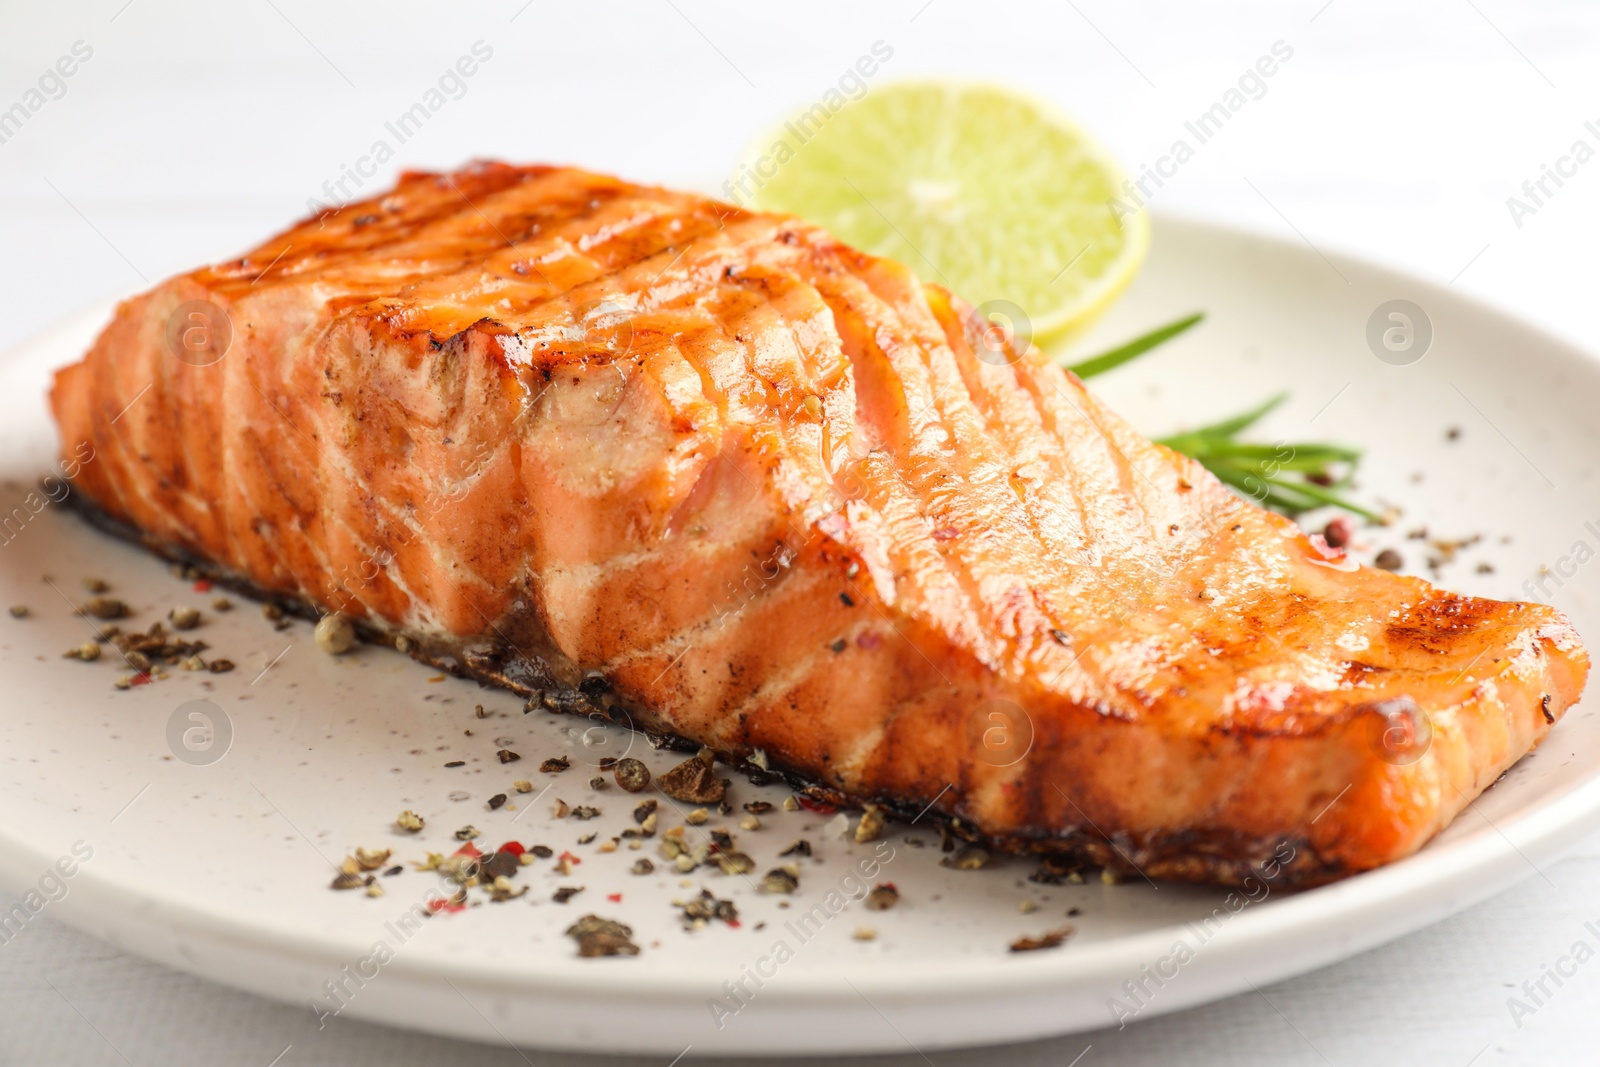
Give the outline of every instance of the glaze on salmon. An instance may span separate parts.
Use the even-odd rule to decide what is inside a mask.
[[[124,304],[84,360],[59,372],[51,398],[65,453],[93,444],[74,489],[93,511],[151,545],[271,596],[353,616],[370,637],[405,640],[413,654],[523,690],[571,689],[615,715],[821,787],[839,799],[947,821],[961,835],[1016,851],[1050,852],[1156,878],[1237,882],[1252,874],[1306,885],[1409,855],[1542,738],[1583,689],[1588,656],[1565,617],[1549,607],[1456,596],[1414,579],[1358,566],[1227,490],[1197,463],[1145,440],[1039,352],[991,351],[966,329],[967,307],[898,264],[859,253],[804,222],[572,169],[479,164],[453,174],[407,173],[393,191],[310,219],[235,261],[175,278]]]

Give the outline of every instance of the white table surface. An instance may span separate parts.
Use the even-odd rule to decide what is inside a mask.
[[[446,167],[474,156],[574,162],[660,183],[700,183],[729,169],[746,141],[780,110],[814,99],[877,40],[895,50],[879,78],[957,73],[1018,83],[1059,100],[1131,165],[1151,161],[1277,40],[1295,49],[1291,62],[1158,194],[1157,207],[1217,218],[1377,259],[1488,299],[1600,353],[1595,237],[1600,234],[1600,159],[1584,166],[1518,227],[1505,201],[1582,138],[1600,149],[1600,62],[1600,8],[1577,1],[1427,0],[1405,4],[1340,0],[1048,4],[906,0],[778,6],[656,0],[608,6],[496,0],[427,13],[421,4],[243,0],[238,3],[101,0],[0,7],[0,111],[81,40],[94,53],[0,150],[0,318],[19,339],[94,299],[235,253],[293,218],[477,40],[494,55],[365,188],[378,189],[399,164]],[[1600,1062],[1600,962],[1583,966],[1536,1014],[1514,1021],[1506,998],[1587,935],[1582,923],[1600,919],[1600,835],[1514,889],[1434,927],[1322,971],[1180,1015],[1024,1047],[929,1054],[934,1064],[1281,1063],[1559,1064]],[[43,917],[0,950],[0,1065],[252,1065],[607,1064],[617,1060],[440,1040],[340,1019],[319,1033],[311,1013],[232,991],[128,956]],[[924,1063],[911,1049],[893,1063]]]

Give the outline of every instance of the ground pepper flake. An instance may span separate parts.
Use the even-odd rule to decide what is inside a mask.
[[[1014,953],[1040,950],[1058,947],[1068,939],[1075,931],[1074,926],[1068,925],[1050,931],[1038,937],[1024,936],[1010,943],[1009,950]]]
[[[868,894],[864,900],[864,905],[868,910],[885,911],[895,907],[899,901],[900,895],[898,890],[894,883],[882,883],[875,886]]]
[[[988,852],[980,847],[968,845],[961,848],[952,855],[941,860],[941,866],[962,870],[973,870],[980,869],[987,865],[990,857]]]
[[[875,840],[881,832],[885,822],[885,809],[878,805],[868,803],[864,808],[854,834],[854,840],[858,843],[866,843]]]
[[[678,765],[656,779],[657,787],[665,794],[672,798],[686,803],[705,804],[717,804],[722,802],[730,784],[729,780],[715,776],[712,757],[707,750]]]
[[[566,934],[577,942],[579,958],[594,958],[624,955],[637,956],[641,949],[631,941],[632,929],[622,923],[590,914],[584,916],[566,930]]]
[[[85,615],[104,620],[119,619],[132,614],[131,610],[125,602],[115,598],[96,596],[85,602],[78,610],[78,615]]]
[[[718,899],[708,890],[702,889],[699,895],[678,905],[682,910],[685,924],[692,928],[718,918],[731,926],[738,926],[738,911],[732,901]]]
[[[759,887],[760,892],[772,894],[792,894],[798,889],[799,883],[797,870],[791,866],[783,868],[776,868],[768,872],[764,877]]]
[[[519,761],[522,757],[517,753],[504,748],[497,751],[497,756],[501,764],[508,764],[514,762]]]
[[[561,904],[565,904],[574,896],[583,891],[587,887],[580,886],[576,887],[561,887],[556,890],[551,899],[554,903]]]

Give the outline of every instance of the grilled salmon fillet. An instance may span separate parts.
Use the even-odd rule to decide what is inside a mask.
[[[174,278],[123,304],[84,360],[59,372],[50,396],[65,455],[92,446],[74,489],[89,513],[160,552],[305,610],[346,612],[368,637],[567,708],[601,711],[854,803],[940,820],[970,840],[1168,879],[1316,884],[1411,854],[1543,737],[1583,689],[1588,655],[1564,616],[1545,606],[1452,595],[1417,579],[1361,567],[1225,488],[1197,463],[1142,438],[1050,360],[973,334],[966,305],[898,264],[855,251],[805,222],[569,168],[483,163],[450,174],[406,173],[391,192],[312,217],[237,260]]]

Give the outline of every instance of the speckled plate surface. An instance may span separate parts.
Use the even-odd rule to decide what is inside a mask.
[[[781,809],[787,790],[734,781],[733,802],[772,802],[757,831],[740,828],[741,811],[687,832],[726,828],[757,864],[752,875],[672,871],[651,840],[603,853],[602,844],[632,825],[638,797],[588,784],[601,757],[637,756],[658,773],[682,758],[617,729],[546,713],[373,647],[337,659],[320,653],[303,621],[278,630],[248,601],[225,613],[161,562],[93,530],[33,486],[54,468],[54,435],[42,401],[50,369],[76,357],[106,318],[100,307],[15,350],[0,367],[0,605],[27,605],[27,618],[0,617],[4,710],[0,714],[0,879],[22,902],[0,918],[2,940],[44,912],[162,962],[318,1012],[518,1045],[696,1055],[904,1050],[1027,1039],[1164,1013],[1325,964],[1447,915],[1525,876],[1594,823],[1600,804],[1600,727],[1583,707],[1418,857],[1314,892],[1239,894],[1162,884],[1036,885],[1021,860],[972,871],[944,868],[936,832],[894,824],[877,843],[855,844],[836,815]],[[1211,312],[1204,328],[1094,386],[1152,434],[1207,421],[1285,388],[1293,399],[1260,429],[1263,438],[1337,438],[1367,447],[1361,494],[1405,509],[1397,525],[1364,534],[1359,558],[1391,546],[1420,574],[1441,550],[1406,533],[1426,525],[1433,540],[1481,538],[1438,567],[1438,581],[1469,593],[1552,600],[1588,635],[1600,634],[1596,602],[1600,517],[1595,495],[1600,369],[1588,356],[1450,292],[1302,246],[1160,218],[1149,267],[1083,351],[1199,308]],[[60,656],[94,635],[74,611],[88,578],[104,579],[142,628],[181,604],[201,608],[207,657],[233,660],[232,673],[185,672],[120,692],[118,656],[81,664]],[[459,847],[453,832],[471,823],[485,848],[510,840],[578,857],[565,875],[548,858],[518,870],[519,898],[419,919],[443,883],[412,864]],[[578,959],[564,929],[589,912],[626,922],[642,952],[635,958]],[[391,850],[403,873],[377,877],[383,896],[329,890],[337,864],[357,847]],[[686,931],[674,903],[706,890],[737,905],[740,922]],[[758,893],[758,881],[797,837],[813,843],[794,896]],[[1009,942],[1071,924],[1076,933],[1057,949],[1013,955]],[[878,882],[894,882],[902,899],[892,911],[867,911],[860,896]],[[591,821],[553,818],[555,800],[600,809]],[[1381,305],[1410,300],[1411,344]],[[402,808],[426,817],[418,836],[394,828]],[[680,825],[683,812],[661,797],[660,829]],[[540,761],[562,754],[572,769],[541,774]],[[551,899],[559,887],[583,887],[564,905]],[[640,857],[654,861],[653,874],[629,873]]]

